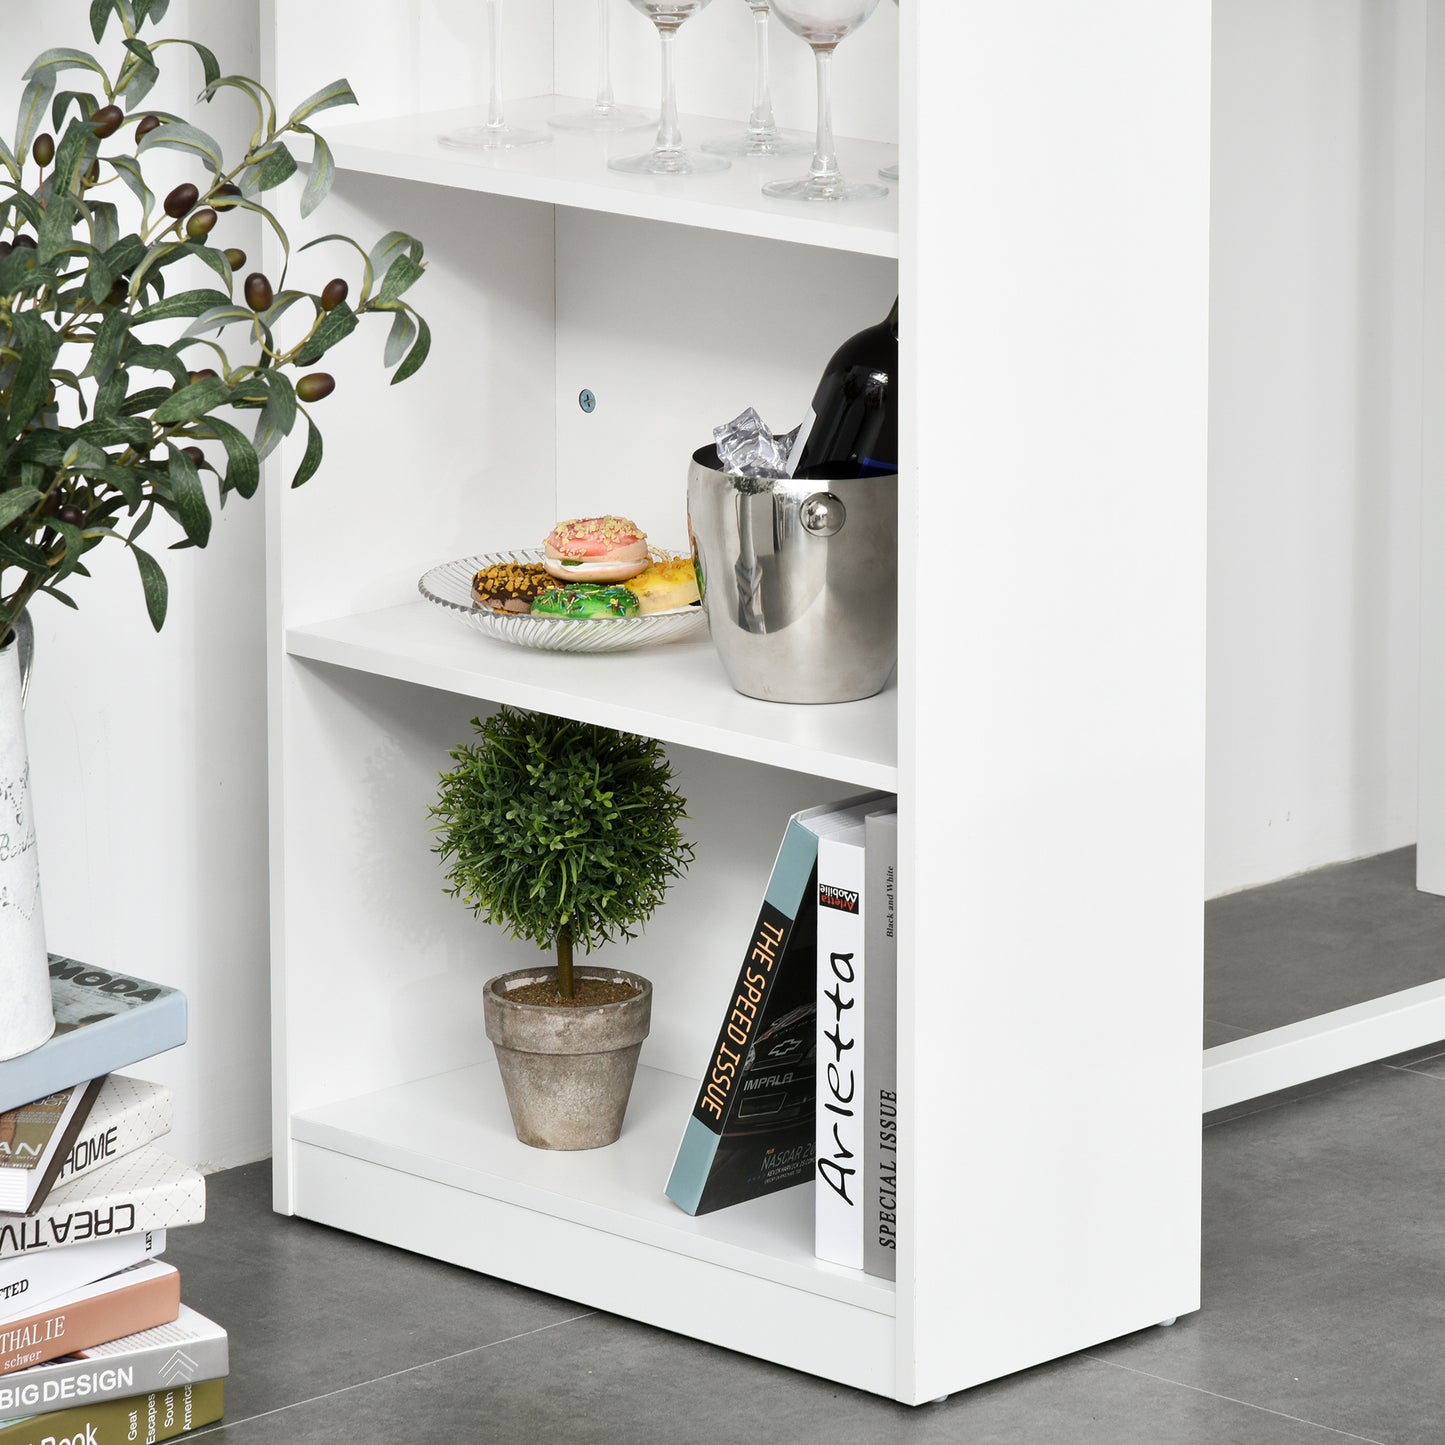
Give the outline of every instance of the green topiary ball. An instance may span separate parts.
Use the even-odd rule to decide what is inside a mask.
[[[672,784],[672,771],[664,748],[655,740],[553,716],[503,707],[484,722],[474,718],[475,739],[450,751],[453,769],[441,774],[438,803],[431,810],[439,840],[433,849],[447,861],[448,892],[512,935],[550,948],[563,934],[585,951],[618,937],[631,938],[661,902],[666,888],[693,861],[693,850],[679,831],[686,804]]]

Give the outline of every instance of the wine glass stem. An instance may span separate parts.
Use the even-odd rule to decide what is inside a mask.
[[[487,125],[491,128],[499,129],[505,126],[501,95],[501,0],[488,0],[488,19],[490,75],[490,93]]]
[[[661,46],[662,99],[660,120],[655,149],[660,150],[677,150],[681,148],[681,140],[675,96],[674,45],[677,26],[658,24]]]
[[[831,94],[831,65],[834,45],[814,46],[817,78],[817,133],[811,173],[815,178],[836,178],[839,174],[834,145]]]
[[[598,81],[596,101],[596,108],[600,110],[610,110],[615,102],[610,74],[610,49],[608,0],[598,0]]]
[[[755,73],[753,107],[749,122],[749,131],[754,134],[772,134],[775,128],[770,92],[769,21],[769,6],[754,4],[753,10],[755,41]]]

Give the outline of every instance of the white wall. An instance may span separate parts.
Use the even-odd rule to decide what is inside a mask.
[[[1215,0],[1210,445],[1208,751],[1206,892],[1210,896],[1331,862],[1407,844],[1415,839],[1420,489],[1424,0]]]
[[[133,1070],[169,1083],[177,1103],[171,1150],[186,1161],[218,1166],[258,1158],[268,1150],[267,919],[262,515],[259,499],[228,504],[205,551],[165,552],[177,536],[161,521],[147,535],[147,547],[162,560],[171,582],[170,618],[159,637],[150,628],[133,562],[119,545],[92,552],[94,578],[75,580],[76,613],[46,598],[33,605],[38,655],[27,714],[49,946],[55,951],[181,987],[190,1003],[190,1042]],[[24,67],[39,50],[59,43],[92,50],[85,0],[48,0],[44,6],[6,6],[0,85],[0,123],[10,135]],[[175,0],[163,33],[193,36],[213,48],[225,70],[255,74],[257,43],[254,13],[226,0]],[[163,79],[148,103],[184,113],[202,85],[198,63],[179,47],[163,51]],[[229,91],[196,120],[232,148],[250,133],[249,102]],[[252,217],[226,216],[224,243],[259,254],[259,230]]]

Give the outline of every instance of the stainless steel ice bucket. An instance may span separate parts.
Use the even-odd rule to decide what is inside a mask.
[[[897,477],[892,475],[842,480],[754,480],[722,472],[714,446],[694,453],[687,482],[689,527],[704,612],[724,670],[736,691],[764,700],[793,703],[833,703],[865,698],[883,690],[897,654]]]

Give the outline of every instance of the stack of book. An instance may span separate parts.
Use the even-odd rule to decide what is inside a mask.
[[[799,812],[789,820],[723,1016],[719,1034],[666,1186],[667,1196],[690,1214],[702,1214],[807,1182],[814,1182],[814,1250],[819,1259],[889,1279],[896,1277],[899,1122],[897,1062],[897,797],[872,793]]]
[[[229,1352],[226,1331],[182,1303],[179,1271],[162,1259],[168,1231],[204,1219],[204,1177],[155,1145],[172,1127],[172,1102],[166,1087],[114,1071],[184,1043],[187,1030],[186,1000],[178,990],[51,956],[50,967],[56,1034],[39,1049],[0,1063],[0,1445],[41,1445],[67,1439],[98,1445],[168,1440],[221,1418]]]

